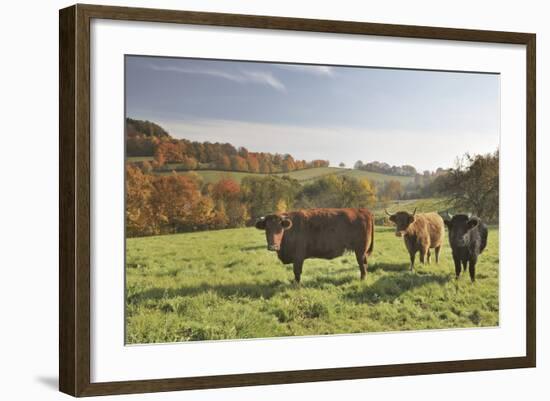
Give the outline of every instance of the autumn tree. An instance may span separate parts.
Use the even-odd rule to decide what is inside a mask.
[[[173,142],[163,142],[157,146],[155,153],[155,159],[161,166],[165,163],[172,163],[183,162],[185,155],[185,145],[181,142]],[[163,161],[161,164],[161,160]]]
[[[208,196],[200,196],[192,205],[190,215],[186,222],[184,221],[183,227],[188,230],[204,230],[216,225],[217,220],[219,217],[216,211],[213,199]]]
[[[186,170],[194,170],[198,168],[198,163],[196,159],[195,158],[184,155],[183,155],[181,163],[183,168]]]
[[[239,183],[234,180],[230,178],[222,178],[213,186],[212,191],[214,198],[225,201],[229,201],[238,200],[240,196],[240,187]]]
[[[244,159],[247,159],[248,157],[249,152],[248,151],[245,147],[239,147],[238,151],[238,155]]]
[[[249,153],[247,157],[248,171],[252,173],[256,173],[260,172],[260,164],[256,156],[253,155]]]
[[[196,181],[191,176],[172,174],[174,175],[155,177],[152,183],[153,189],[151,200],[151,209],[156,217],[159,230],[172,233],[189,230],[192,230],[195,224],[195,220],[200,216],[195,215],[197,203],[200,199],[201,195]]]
[[[212,196],[217,202],[217,209],[223,212],[226,218],[226,225],[229,227],[238,227],[244,225],[244,224],[248,218],[248,212],[246,204],[242,202],[242,195],[239,183],[229,178],[223,178],[214,185],[212,189]]]
[[[159,234],[158,228],[154,222],[154,214],[150,205],[150,200],[153,189],[151,182],[151,176],[145,174],[138,168],[127,162],[126,167],[126,202],[125,206],[126,228],[127,235],[131,237],[136,236]]]
[[[269,163],[264,157],[260,162],[260,172],[264,174],[268,174],[272,171]]]
[[[248,164],[244,158],[240,156],[235,155],[230,157],[231,163],[231,170],[236,171],[244,172],[248,171]]]
[[[404,190],[402,185],[400,181],[396,180],[390,180],[385,182],[380,192],[380,200],[385,201],[400,199],[404,195]]]
[[[222,155],[218,160],[216,167],[221,170],[227,171],[231,170],[231,161],[228,155]]]

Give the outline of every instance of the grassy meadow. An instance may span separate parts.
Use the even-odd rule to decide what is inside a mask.
[[[302,183],[307,183],[325,176],[332,174],[349,176],[359,179],[366,178],[374,182],[383,183],[390,180],[399,181],[403,186],[414,180],[414,177],[406,176],[396,176],[361,170],[350,169],[334,167],[318,167],[316,168],[310,168],[292,171],[287,173],[274,173],[273,175],[281,176],[286,175]],[[199,169],[191,171],[200,176],[205,183],[212,183],[224,178],[230,178],[240,183],[243,178],[249,176],[263,177],[267,174],[245,172]],[[167,164],[168,168],[171,166],[175,169],[154,173],[158,175],[170,175],[174,173],[182,175],[190,174],[188,171],[178,171],[178,164]],[[132,157],[130,161],[144,161]]]
[[[472,284],[467,273],[457,281],[454,277],[454,267],[446,237],[440,264],[422,265],[417,260],[415,273],[408,272],[408,256],[402,239],[395,237],[392,227],[376,226],[374,252],[369,261],[369,272],[366,280],[361,283],[355,257],[351,252],[333,260],[309,259],[305,261],[300,287],[293,284],[292,265],[282,265],[275,253],[267,251],[264,232],[251,228],[244,228],[127,239],[126,296],[126,340],[128,344],[311,335],[491,326],[499,325],[498,267],[499,263],[498,227],[490,227],[488,247],[480,257],[477,267],[477,282]]]

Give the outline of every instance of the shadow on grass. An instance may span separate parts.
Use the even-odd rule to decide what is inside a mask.
[[[288,281],[277,280],[264,283],[245,283],[213,284],[203,283],[193,286],[184,286],[177,288],[170,288],[154,287],[133,294],[129,296],[127,302],[130,304],[137,304],[148,301],[179,297],[186,297],[199,295],[208,292],[212,292],[221,297],[227,298],[232,297],[241,297],[270,299],[277,294],[285,291],[289,289],[310,288],[322,288],[328,285],[339,286],[359,279],[359,277],[349,276],[340,276],[336,277],[328,275],[316,277],[312,279],[303,278],[301,286],[296,285],[290,277]]]
[[[375,263],[371,265],[369,265],[368,270],[370,272],[376,272],[377,270],[381,270],[389,272],[405,272],[409,270],[409,264],[407,263],[398,264],[392,263]]]
[[[290,289],[309,288],[321,289],[331,285],[337,287],[360,280],[358,270],[357,274],[335,275],[327,274],[309,278],[307,276],[303,277],[301,286],[297,286],[289,277],[288,281],[278,280],[261,283],[239,283],[217,284],[202,283],[194,286],[184,286],[177,288],[170,288],[154,287],[130,295],[127,300],[128,304],[139,304],[143,302],[180,297],[189,297],[211,292],[223,298],[238,297],[259,299],[258,298],[270,299],[277,294]],[[392,301],[406,292],[418,287],[432,283],[443,285],[450,280],[451,276],[445,276],[422,273],[407,273],[408,265],[402,265],[378,264],[376,269],[368,269],[372,271],[379,269],[386,271],[401,272],[397,274],[384,275],[373,283],[358,289],[354,286],[344,290],[344,298],[356,303],[375,303],[383,301]]]
[[[354,281],[359,281],[359,269],[358,268],[355,276],[350,274],[343,276],[340,274],[336,276],[326,275],[321,276],[317,276],[311,280],[306,277],[303,281],[302,287],[307,288],[322,288],[328,285],[332,285],[337,287],[341,285],[347,284]]]
[[[265,249],[268,247],[265,245],[256,245],[254,246],[243,247],[239,249],[242,251],[249,251],[256,250]]]
[[[349,292],[345,294],[345,298],[351,301],[359,304],[368,303],[391,302],[398,298],[405,293],[419,287],[434,283],[441,285],[445,284],[451,280],[451,275],[444,276],[429,274],[404,273],[396,275],[387,275],[383,276],[370,285],[357,291]]]
[[[268,299],[272,297],[277,293],[292,287],[292,282],[286,283],[278,280],[264,283],[242,283],[220,284],[212,284],[204,283],[193,286],[185,286],[177,288],[170,288],[154,287],[129,296],[127,302],[130,304],[138,304],[145,301],[179,297],[196,296],[208,292],[212,292],[221,297],[236,297],[263,298]]]

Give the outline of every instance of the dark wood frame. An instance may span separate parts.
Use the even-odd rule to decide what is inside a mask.
[[[60,139],[59,202],[60,243],[59,290],[59,390],[74,396],[84,396],[228,387],[396,376],[533,367],[536,363],[536,241],[536,168],[535,161],[536,79],[536,34],[365,23],[355,22],[196,12],[87,5],[78,4],[61,10],[59,16],[60,99],[59,108]],[[90,102],[90,22],[92,18],[270,29],[433,39],[517,44],[526,46],[527,88],[527,187],[526,330],[526,357],[517,357],[339,368],[180,378],[90,383]]]

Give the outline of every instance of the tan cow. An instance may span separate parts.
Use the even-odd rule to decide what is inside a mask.
[[[391,214],[384,210],[396,227],[396,236],[404,238],[404,242],[410,256],[410,270],[413,272],[416,252],[420,252],[420,259],[421,263],[430,263],[431,254],[430,249],[434,249],[436,262],[438,264],[441,247],[443,243],[445,230],[444,222],[441,216],[436,213],[422,213],[416,214],[416,207],[412,214],[405,211],[400,211],[394,214]]]

